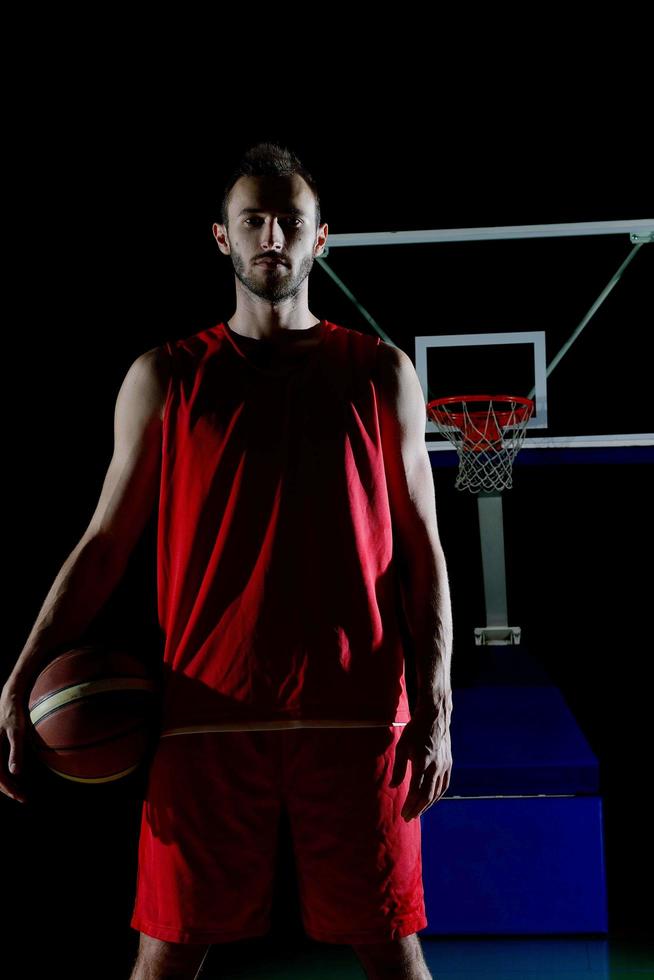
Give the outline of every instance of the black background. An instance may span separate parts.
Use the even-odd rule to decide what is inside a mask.
[[[24,113],[15,113],[11,190],[13,209],[9,290],[16,300],[4,339],[7,564],[11,598],[2,667],[8,675],[56,573],[90,520],[111,454],[113,407],[125,371],[136,355],[168,338],[186,336],[233,313],[233,275],[210,235],[223,185],[241,151],[260,139],[275,139],[295,149],[321,185],[323,217],[332,232],[522,224],[642,218],[651,213],[638,146],[640,124],[608,84],[591,102],[584,86],[554,102],[546,91],[533,89],[525,101],[479,87],[473,100],[462,102],[424,90],[417,104],[404,89],[399,103],[362,80],[345,106],[306,81],[307,103],[288,101],[294,82],[271,67],[259,76],[281,102],[259,114],[233,74],[205,103],[166,85],[153,100],[145,82],[133,92],[100,83],[89,103],[64,69]],[[515,467],[514,489],[504,494],[509,620],[523,627],[525,643],[558,685],[601,763],[611,927],[615,933],[645,932],[651,845],[645,798],[651,766],[649,662],[652,649],[648,597],[651,514],[650,465]],[[29,919],[51,964],[76,949],[111,947],[118,964],[136,937],[127,927],[133,899],[140,806],[137,784],[95,792],[62,785],[37,768],[32,773],[36,802],[24,805],[2,798],[3,862],[15,857],[7,938]],[[447,333],[479,319],[485,305],[467,264],[448,258],[456,246],[435,245],[448,276],[410,248],[331,252],[330,261],[394,341],[410,354],[425,310],[437,333],[440,311],[447,311]],[[454,680],[470,652],[472,629],[485,621],[475,500],[454,490],[454,470],[434,469],[441,535],[450,574],[455,625]],[[94,625],[98,632],[125,629],[151,643],[155,634],[154,526],[149,523],[124,579]],[[587,261],[575,259],[557,295],[579,306],[569,313],[571,330],[627,253],[628,242],[591,244]],[[619,370],[622,383],[632,369],[640,390],[645,382],[643,332],[651,305],[651,246],[643,246],[624,308],[639,335]],[[316,265],[310,279],[311,313],[367,333],[371,329]],[[277,930],[299,930],[294,885],[279,881]],[[484,276],[507,290],[518,288],[522,273],[497,253]],[[585,413],[601,387],[579,363],[565,391],[567,403],[583,384]],[[511,325],[483,322],[486,329],[537,329],[541,311],[526,292],[520,315]],[[287,840],[279,860],[293,860]],[[586,277],[588,288],[577,290],[577,276]],[[381,275],[376,252],[385,253]]]

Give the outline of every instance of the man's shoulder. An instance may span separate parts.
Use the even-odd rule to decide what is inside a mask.
[[[131,365],[126,380],[130,383],[126,386],[136,399],[146,401],[157,409],[158,415],[162,418],[170,379],[172,371],[172,356],[164,343],[149,349],[137,356]]]
[[[190,353],[197,353],[219,344],[223,331],[223,322],[207,327],[200,328],[191,333],[184,333],[180,337],[167,339],[163,345],[172,352],[173,355],[183,351]]]
[[[401,348],[379,339],[376,355],[375,371],[379,381],[390,386],[396,383],[398,376],[410,366],[413,367],[411,359]]]
[[[332,337],[336,337],[340,339],[343,344],[369,351],[374,351],[384,343],[379,336],[375,334],[367,333],[359,329],[338,324],[331,321],[326,321],[330,330]]]

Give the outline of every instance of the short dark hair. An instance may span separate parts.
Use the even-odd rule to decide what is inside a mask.
[[[294,152],[287,147],[273,142],[261,142],[250,147],[244,154],[233,171],[225,187],[220,207],[219,223],[228,226],[228,203],[231,190],[236,182],[243,176],[284,176],[297,175],[303,178],[314,194],[316,215],[316,231],[320,225],[321,218],[319,193],[316,181]]]

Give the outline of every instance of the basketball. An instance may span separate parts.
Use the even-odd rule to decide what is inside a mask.
[[[93,644],[71,649],[53,659],[38,675],[30,693],[28,704],[31,737],[37,756],[55,774],[78,783],[105,783],[122,779],[135,770],[146,755],[154,735],[159,686],[150,668],[133,654],[123,649]]]

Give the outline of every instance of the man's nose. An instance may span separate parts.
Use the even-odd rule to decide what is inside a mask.
[[[261,245],[263,250],[281,251],[284,237],[280,226],[275,218],[271,222],[266,221],[263,227]]]

